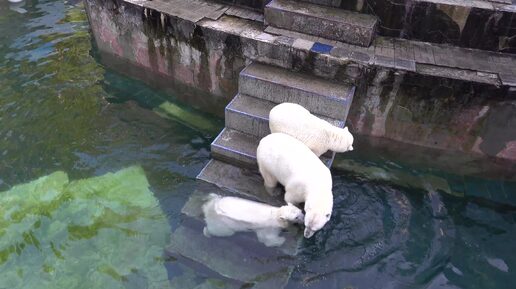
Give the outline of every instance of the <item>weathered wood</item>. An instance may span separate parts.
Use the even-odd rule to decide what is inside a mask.
[[[390,68],[395,68],[394,53],[394,43],[393,39],[389,38],[378,38],[375,42],[375,61],[374,61],[376,65],[385,67]]]
[[[396,39],[394,43],[395,47],[395,67],[399,69],[407,70],[412,71],[416,71],[415,65],[414,54],[414,49],[410,42],[405,40],[400,39]]]

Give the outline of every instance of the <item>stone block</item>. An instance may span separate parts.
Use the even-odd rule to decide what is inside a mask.
[[[265,6],[265,20],[268,24],[276,27],[313,35],[325,38],[363,46],[370,46],[376,30],[377,20],[374,16],[307,3],[284,0],[274,0]]]
[[[211,145],[212,158],[238,166],[251,169],[257,169],[256,151],[259,143],[260,138],[229,128],[225,128],[214,141]],[[329,152],[321,156],[321,160],[326,166],[331,167],[335,153]]]
[[[262,138],[271,133],[268,124],[270,110],[277,104],[265,100],[252,97],[246,95],[238,94],[226,108],[225,117],[226,127],[246,133],[257,137]],[[338,120],[321,116],[317,116],[338,127],[344,127],[346,121],[342,120]]]
[[[296,73],[275,67],[254,63],[247,67],[240,73],[239,88],[240,93],[270,101],[276,103],[289,102],[298,103],[312,112],[312,113],[337,119],[345,119],[351,103],[355,87],[318,78],[312,76]]]
[[[256,155],[256,151],[259,141],[257,137],[231,129],[225,128],[216,138],[211,145],[211,149],[212,157],[215,159],[227,162],[239,166],[249,168],[257,168]]]

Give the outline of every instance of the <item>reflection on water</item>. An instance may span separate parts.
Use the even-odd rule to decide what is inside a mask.
[[[280,288],[286,284],[287,288],[510,288],[516,283],[515,265],[516,212],[514,174],[499,163],[488,173],[483,162],[457,158],[460,169],[453,169],[444,159],[429,151],[419,151],[401,162],[397,153],[405,147],[383,152],[374,148],[341,155],[334,170],[335,204],[332,220],[311,239],[304,240],[298,227],[284,234],[288,240],[280,248],[266,248],[250,233],[240,233],[228,238],[205,238],[202,233],[203,223],[191,193],[222,193],[215,188],[196,182],[194,178],[209,158],[209,144],[224,123],[221,119],[199,111],[172,97],[104,68],[94,57],[83,6],[48,0],[27,2],[23,7],[28,13],[20,14],[9,9],[7,1],[0,2],[0,190],[0,195],[0,288],[36,288],[48,286],[74,288],[77,281],[90,288],[150,288],[154,286],[182,288]],[[150,185],[136,185],[134,180],[146,184],[140,173],[112,182],[112,177],[90,178],[140,164]],[[10,190],[14,185],[25,183],[46,175],[52,185]],[[437,159],[441,167],[424,167]]]

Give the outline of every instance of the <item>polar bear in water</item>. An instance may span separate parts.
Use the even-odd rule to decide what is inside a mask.
[[[257,160],[260,172],[264,180],[264,184],[268,192],[272,193],[278,182],[284,185],[285,189],[285,194],[284,199],[289,204],[298,204],[304,202],[305,218],[304,222],[305,226],[304,236],[309,239],[314,233],[322,228],[329,220],[331,216],[333,203],[332,184],[332,179],[330,171],[314,153],[305,145],[300,141],[286,134],[280,133],[274,133],[265,137],[261,140],[257,149]]]
[[[304,216],[300,209],[292,205],[288,205],[280,207],[276,207],[261,203],[235,197],[224,197],[214,194],[210,194],[207,201],[202,208],[206,224],[203,231],[204,235],[208,237],[212,236],[232,236],[235,232],[246,231],[255,231],[259,241],[269,247],[274,246],[280,246],[286,241],[284,237],[279,236],[281,229],[287,228],[290,222],[303,224]]]
[[[283,103],[274,107],[269,114],[269,126],[272,133],[285,133],[298,139],[311,149],[317,156],[320,156],[329,150],[336,152],[344,152],[353,150],[352,146],[354,139],[346,126],[343,130],[313,115],[306,109],[300,105],[292,103]]]

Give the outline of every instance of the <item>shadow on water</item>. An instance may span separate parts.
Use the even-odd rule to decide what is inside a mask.
[[[88,178],[140,163],[150,184],[151,194],[157,200],[169,224],[149,232],[171,237],[161,247],[152,249],[154,253],[163,251],[164,259],[150,265],[167,270],[171,288],[261,288],[280,288],[286,282],[288,288],[468,288],[511,288],[516,283],[515,266],[516,211],[514,175],[506,164],[487,165],[482,161],[459,157],[446,158],[430,151],[401,147],[383,150],[361,143],[353,153],[343,154],[336,160],[334,170],[334,214],[328,225],[311,239],[302,239],[298,227],[285,233],[288,237],[285,247],[271,249],[257,243],[253,234],[237,234],[230,238],[207,238],[202,235],[202,219],[190,197],[197,193],[219,192],[216,188],[197,182],[194,178],[209,159],[209,144],[223,125],[223,120],[189,105],[178,95],[156,91],[139,82],[119,74],[100,65],[92,45],[85,14],[81,6],[52,0],[27,2],[22,15],[8,9],[4,2],[0,3],[0,191],[7,191],[13,186],[59,170],[64,171],[73,179]],[[120,277],[104,267],[112,288],[145,288],[146,281],[133,272]],[[121,239],[116,243],[104,242],[101,249],[110,252],[131,255]],[[74,210],[60,219],[44,216],[46,225],[72,217],[85,217]],[[37,245],[30,237],[23,247],[36,255]],[[77,265],[89,257],[77,254]],[[17,259],[24,267],[33,259]],[[402,155],[400,151],[413,151],[412,155]],[[426,168],[432,161],[440,165]],[[75,229],[77,235],[88,232]],[[84,202],[94,205],[93,198]],[[147,243],[138,243],[143,250]],[[0,244],[8,239],[0,238]]]

